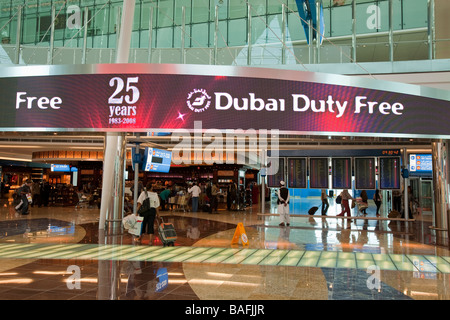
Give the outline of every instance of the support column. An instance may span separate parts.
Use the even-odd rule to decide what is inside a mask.
[[[15,64],[19,64],[20,62],[20,48],[22,29],[22,13],[23,7],[21,6],[18,7],[17,18],[16,38],[15,50],[14,61]]]
[[[450,41],[447,39],[450,39],[450,19],[448,19],[448,13],[450,9],[450,1],[446,0],[434,0],[434,11],[435,19],[432,21],[434,25],[433,27],[434,31],[435,49],[434,53],[435,59],[448,59],[450,56]]]
[[[102,193],[99,227],[100,230],[108,230],[110,234],[115,234],[119,232],[123,214],[124,202],[124,176],[126,156],[126,140],[124,132],[114,133],[116,132],[106,132],[104,158],[103,164]],[[128,63],[131,39],[132,26],[135,8],[135,0],[124,0],[119,39],[117,48],[116,63]]]
[[[123,214],[124,202],[123,204],[124,194],[124,175],[126,156],[126,144],[125,133],[119,132],[121,133],[107,133],[106,136],[103,167],[102,188],[101,207],[100,214],[99,229],[105,229],[115,234],[119,229]]]
[[[394,60],[394,44],[393,25],[393,0],[389,0],[389,16],[388,14],[389,22],[389,61],[393,62]]]
[[[54,43],[55,25],[56,9],[54,5],[52,6],[51,17],[51,27],[50,42],[49,49],[47,57],[47,64],[49,65],[53,64],[54,47]]]
[[[357,51],[356,43],[357,39],[356,38],[356,21],[357,23],[356,14],[356,0],[353,0],[352,3],[352,61],[354,64],[357,60],[356,55]]]
[[[89,19],[88,20],[89,13],[89,9],[87,6],[84,10],[84,25],[83,40],[82,59],[82,64],[86,64],[87,60],[87,35]]]
[[[152,52],[153,34],[153,14],[154,6],[150,7],[150,11],[149,26],[149,40],[148,57],[148,63],[152,63]]]
[[[316,1],[316,49],[317,47],[316,56],[316,63],[319,64],[320,64],[320,56],[321,46],[321,36],[322,32],[321,27],[321,3],[320,1]]]
[[[404,180],[404,217],[408,222],[410,213],[409,212],[409,197],[408,190],[409,182],[409,178],[405,177]],[[407,168],[408,160],[407,150],[405,147],[403,150],[403,163],[405,168]],[[408,226],[408,224],[405,225]]]
[[[247,56],[247,65],[251,65],[252,57],[252,29],[252,24],[251,5],[249,4],[248,3],[247,8],[248,13],[247,34],[248,49]]]
[[[433,178],[434,202],[433,225],[431,229],[435,231],[436,235],[436,243],[439,245],[446,245],[450,246],[450,242],[448,234],[449,226],[449,199],[450,167],[448,163],[449,140],[439,140],[432,143]]]
[[[282,6],[282,45],[281,60],[281,64],[286,64],[286,20],[287,22],[286,15],[286,4],[283,3]]]

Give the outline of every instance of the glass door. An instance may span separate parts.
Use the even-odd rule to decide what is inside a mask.
[[[421,197],[420,202],[419,202],[421,206],[422,212],[432,212],[433,194],[433,190],[432,181],[430,180],[422,180],[421,178]]]

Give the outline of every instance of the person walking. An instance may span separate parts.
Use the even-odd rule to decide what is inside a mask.
[[[376,207],[376,216],[378,217],[380,216],[379,211],[382,201],[382,197],[380,191],[379,193],[379,189],[376,189],[373,199],[375,203]]]
[[[341,193],[340,195],[342,199],[342,200],[341,204],[343,208],[342,212],[337,216],[344,216],[346,212],[347,214],[348,215],[346,216],[351,217],[351,212],[349,204],[349,200],[354,200],[354,199],[349,193],[347,189],[344,189]],[[348,221],[351,222],[351,220]]]
[[[20,202],[15,208],[17,212],[23,215],[25,215],[29,214],[29,197],[31,201],[31,194],[32,180],[25,180],[24,184],[17,190],[18,194],[19,192]]]
[[[321,196],[322,205],[321,212],[322,215],[327,215],[327,211],[329,207],[328,196],[325,189],[322,189]]]
[[[368,207],[368,196],[366,190],[362,190],[360,196],[361,196],[362,208],[361,212],[364,216],[368,214],[367,213],[366,211]]]
[[[211,204],[211,212],[213,212],[217,213],[218,207],[218,197],[219,189],[216,183],[215,182],[212,184],[211,191],[211,200],[210,198]]]
[[[278,212],[280,216],[280,226],[290,225],[289,206],[289,201],[290,199],[288,187],[287,189],[284,181],[280,181],[280,187],[278,191],[278,197],[277,201],[278,207]]]
[[[200,187],[198,186],[196,182],[194,182],[194,184],[192,187],[188,188],[188,192],[191,196],[192,200],[192,212],[197,212],[198,210],[199,198],[201,191]]]
[[[150,210],[143,213],[142,215],[144,219],[143,219],[141,236],[138,239],[138,241],[141,241],[145,233],[149,235],[149,245],[153,245],[154,229],[154,221],[156,217],[157,213],[157,209],[160,205],[159,197],[157,193],[153,191],[151,182],[147,183],[147,188],[145,188],[139,196],[137,203],[137,212],[142,205],[144,201],[148,196],[150,204]]]

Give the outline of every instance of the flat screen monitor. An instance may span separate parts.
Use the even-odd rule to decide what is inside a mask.
[[[355,158],[355,188],[358,190],[371,190],[376,189],[376,177],[375,158]]]
[[[306,158],[288,158],[288,186],[291,188],[307,188],[307,173]]]
[[[153,148],[146,147],[145,150],[143,162],[143,170],[151,172],[165,172],[165,173],[169,172],[171,163],[172,153],[171,151],[164,150]]]
[[[284,164],[285,159],[283,158],[269,158],[268,157],[267,162],[269,166],[267,170],[267,179],[268,187],[272,188],[276,188],[280,187],[280,181],[285,181],[285,173]],[[276,168],[279,169],[275,172]]]
[[[352,189],[352,158],[332,158],[332,183],[333,189]]]
[[[400,189],[400,172],[401,166],[400,157],[380,157],[379,167],[380,171],[380,189]]]
[[[310,178],[310,189],[328,189],[329,184],[328,183],[329,169],[328,162],[328,158],[310,158],[309,172]]]

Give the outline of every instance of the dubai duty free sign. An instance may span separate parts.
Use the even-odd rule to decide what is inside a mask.
[[[151,129],[173,130],[194,128],[194,121],[200,121],[204,129],[275,129],[289,133],[340,134],[402,136],[450,137],[450,92],[442,90],[362,78],[305,72],[243,67],[151,64],[107,64],[103,65],[34,66],[3,67],[0,77],[0,131],[52,130],[59,131],[125,131],[136,132]]]

